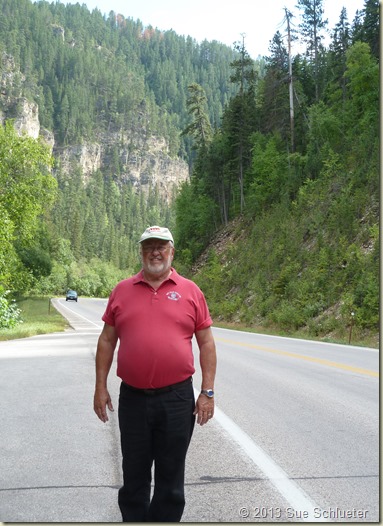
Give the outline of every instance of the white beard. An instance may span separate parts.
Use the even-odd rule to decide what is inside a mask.
[[[157,259],[155,264],[153,261],[149,261],[146,263],[146,267],[148,271],[152,274],[161,274],[166,272],[166,270],[170,270],[171,266],[172,260],[171,254],[170,253],[168,257],[162,257],[162,259],[161,260]]]

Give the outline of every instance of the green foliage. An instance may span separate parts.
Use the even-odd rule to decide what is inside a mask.
[[[234,321],[251,326],[272,326],[292,335],[295,331],[305,329],[308,335],[316,337],[331,333],[348,335],[346,330],[350,323],[351,312],[355,312],[355,327],[360,330],[377,332],[379,319],[379,259],[378,255],[379,245],[376,223],[371,228],[365,225],[364,246],[348,241],[357,235],[361,236],[360,229],[354,229],[340,221],[328,226],[328,203],[321,200],[325,191],[317,196],[314,192],[302,194],[294,207],[290,209],[283,204],[275,205],[252,222],[252,229],[242,220],[239,238],[230,250],[225,250],[222,255],[209,258],[196,277],[212,306],[212,312],[216,320]],[[333,202],[331,207],[335,217],[341,217],[344,211],[345,202]],[[315,229],[308,233],[309,217],[315,211],[316,217]],[[307,198],[311,203],[311,212],[307,212]],[[329,195],[327,185],[327,201]]]
[[[194,119],[185,129],[182,133],[182,135],[192,135],[194,139],[194,144],[193,148],[197,149],[202,147],[206,148],[211,139],[212,133],[211,127],[207,113],[207,100],[206,95],[203,89],[200,85],[193,83],[188,88],[190,95],[187,101],[188,113]]]
[[[65,330],[68,326],[66,319],[61,316],[50,304],[50,297],[19,297],[17,300],[17,309],[21,311],[22,322],[10,328],[0,330],[0,341],[30,337],[35,335],[59,332]]]
[[[249,176],[252,180],[248,193],[248,209],[255,210],[261,210],[267,208],[272,204],[280,201],[283,192],[286,187],[285,182],[289,175],[286,171],[286,166],[287,156],[284,150],[279,137],[275,135],[269,139],[260,133],[254,135],[252,154],[252,168]]]
[[[49,254],[40,247],[36,246],[27,247],[21,248],[18,254],[21,261],[26,269],[30,270],[35,279],[38,279],[43,276],[47,276],[51,273],[52,267],[52,262]]]
[[[131,269],[124,271],[116,268],[113,264],[103,261],[97,258],[94,258],[89,261],[81,260],[77,262],[73,261],[68,266],[54,261],[51,273],[47,276],[40,279],[31,290],[31,293],[38,295],[57,295],[62,296],[68,288],[75,289],[80,296],[97,297],[108,297],[115,284],[135,272]]]
[[[14,226],[9,216],[7,211],[1,203],[0,200],[0,283],[10,283],[12,278],[12,269],[14,268],[17,258],[13,243],[14,235],[13,236]]]
[[[322,18],[324,13],[322,0],[298,0],[298,7],[302,9],[302,21],[300,25],[301,36],[306,45],[306,55],[309,56],[313,65],[313,76],[315,87],[315,101],[318,102],[321,91],[321,73],[324,69],[320,67],[323,56],[321,42],[324,36],[324,30],[328,23],[327,19]]]
[[[183,185],[175,203],[177,227],[175,234],[175,244],[176,248],[180,247],[179,259],[185,263],[189,262],[191,257],[194,261],[207,245],[215,228],[216,207],[212,199],[207,196],[203,193],[201,184],[195,177],[191,183],[186,183]]]
[[[12,328],[21,323],[22,323],[21,315],[21,311],[17,306],[15,300],[8,299],[10,292],[9,290],[7,291],[0,289],[0,329],[7,329]]]
[[[89,262],[81,261],[76,264],[72,264],[68,274],[68,284],[76,290],[81,295],[97,297],[108,297],[117,282],[128,277],[133,274],[133,270],[118,271],[110,264],[94,259]]]
[[[41,216],[53,203],[56,193],[57,184],[50,171],[53,160],[47,147],[38,141],[25,136],[19,137],[13,127],[12,122],[8,121],[4,126],[0,126],[0,189],[0,234],[2,242],[0,246],[0,281],[8,286],[16,283],[20,291],[29,285],[28,274],[23,271],[21,262],[15,246],[16,238],[18,247],[26,247],[31,241],[39,228],[39,220]],[[33,266],[32,260],[26,257],[29,267]]]
[[[367,43],[371,50],[372,55],[378,60],[380,55],[380,4],[379,0],[365,0],[364,3],[363,16],[363,20],[357,20],[357,24],[354,25],[352,37],[354,42],[359,41]]]
[[[54,201],[56,186],[56,181],[48,170],[52,166],[53,160],[47,147],[40,142],[26,136],[19,137],[13,127],[12,122],[8,121],[4,126],[0,126],[0,185],[3,190],[0,195],[0,204],[6,211],[13,226],[14,234],[22,241],[31,239],[37,227],[39,215]]]
[[[346,106],[346,123],[353,126],[347,130],[349,138],[349,142],[347,146],[352,149],[353,156],[360,155],[361,157],[360,161],[367,163],[375,162],[374,168],[377,167],[378,158],[376,154],[379,138],[379,65],[371,55],[368,45],[364,43],[358,42],[347,50],[347,68],[345,76],[348,81],[348,85],[349,95]]]
[[[208,254],[207,260],[204,269],[203,273],[196,277],[196,281],[201,288],[206,291],[210,308],[212,313],[216,312],[218,306],[221,308],[223,298],[221,292],[222,275],[224,274],[224,269],[215,251],[211,250]]]
[[[286,96],[286,79],[288,75],[288,53],[281,34],[277,31],[270,45],[271,56],[267,58],[267,68],[264,76],[260,81],[256,99],[259,101],[260,121],[260,130],[265,134],[277,132],[284,138],[289,139],[290,133],[289,110],[289,100]],[[296,85],[295,89],[298,91],[296,80]]]

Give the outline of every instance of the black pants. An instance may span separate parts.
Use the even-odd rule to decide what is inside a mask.
[[[193,413],[195,405],[192,381],[190,383],[161,394],[149,395],[130,390],[124,383],[121,384],[118,410],[123,460],[123,486],[119,491],[118,500],[123,522],[180,522],[185,505],[184,488],[185,458],[193,431],[195,419]],[[151,499],[151,469],[154,461],[154,491]]]

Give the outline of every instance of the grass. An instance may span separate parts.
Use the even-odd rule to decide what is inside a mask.
[[[22,298],[17,301],[17,305],[21,310],[21,314],[23,322],[15,327],[10,329],[0,329],[0,341],[10,340],[24,338],[37,335],[64,331],[69,326],[67,321],[54,308],[50,303],[50,297],[29,297],[27,298]]]

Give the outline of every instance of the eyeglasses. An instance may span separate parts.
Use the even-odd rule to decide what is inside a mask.
[[[157,246],[151,245],[146,245],[142,246],[142,248],[143,252],[147,253],[151,253],[152,252],[157,251],[161,253],[165,252],[169,247],[170,245],[166,244],[168,245],[155,245]]]

